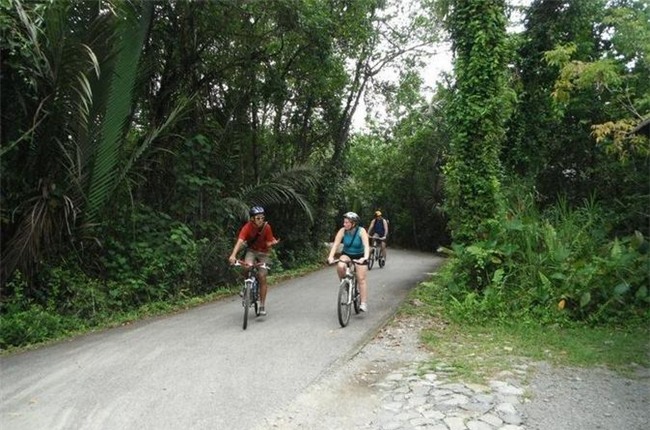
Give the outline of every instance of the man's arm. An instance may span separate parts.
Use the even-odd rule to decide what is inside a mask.
[[[236,260],[236,256],[244,242],[244,240],[238,238],[234,246],[231,254],[228,259],[230,263],[230,264],[234,264]]]
[[[275,238],[272,231],[271,225],[267,223],[264,227],[267,227],[267,233],[265,236],[265,240],[267,247],[271,247],[279,243],[279,239]]]

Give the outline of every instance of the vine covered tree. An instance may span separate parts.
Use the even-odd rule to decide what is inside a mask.
[[[446,207],[449,217],[449,224],[454,241],[467,242],[484,237],[494,223],[498,223],[503,217],[503,201],[501,189],[501,177],[500,152],[505,133],[504,123],[509,107],[506,73],[507,58],[505,0],[453,0],[449,2],[446,18],[447,28],[451,36],[454,59],[455,86],[448,112],[449,128],[452,132],[450,151],[445,167],[446,179]]]

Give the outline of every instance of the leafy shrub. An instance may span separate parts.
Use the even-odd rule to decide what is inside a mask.
[[[650,319],[650,263],[647,240],[638,232],[630,237],[607,239],[606,217],[592,201],[583,207],[573,210],[556,207],[544,217],[531,210],[516,213],[487,240],[467,245],[455,245],[447,252],[454,257],[446,280],[449,308],[458,317],[479,321],[490,319],[529,318],[548,323],[583,321],[591,324],[620,323]]]
[[[138,226],[137,234],[133,234],[123,226],[106,235],[103,254],[100,258],[101,265],[105,268],[104,278],[122,285],[120,295],[124,303],[136,306],[153,301],[166,299],[182,294],[192,294],[199,289],[198,282],[201,278],[201,253],[207,245],[207,239],[195,240],[193,233],[187,225],[173,220],[165,214],[154,212],[146,208],[140,208],[133,215],[133,223]]]
[[[56,298],[52,296],[48,297],[45,304],[39,303],[25,294],[26,283],[23,278],[21,273],[17,271],[7,283],[7,287],[12,293],[0,304],[0,349],[6,349],[12,346],[20,346],[28,344],[41,342],[59,337],[64,334],[77,329],[84,325],[83,321],[77,318],[72,318],[61,316],[55,306]]]

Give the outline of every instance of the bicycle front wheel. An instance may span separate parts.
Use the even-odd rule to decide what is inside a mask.
[[[337,310],[339,322],[342,327],[346,327],[350,319],[351,313],[351,308],[352,304],[350,298],[350,282],[346,279],[341,282],[339,289],[337,304]]]
[[[374,264],[375,258],[375,254],[374,249],[371,249],[371,251],[369,255],[368,264],[368,270],[371,270]]]
[[[360,307],[361,301],[360,296],[360,292],[358,288],[358,283],[356,279],[355,279],[353,284],[352,293],[352,300],[354,307],[355,314],[359,314],[360,312]]]
[[[258,281],[255,281],[256,283],[254,287],[251,300],[254,308],[255,314],[257,316],[261,315],[260,314],[259,299],[259,285]]]
[[[248,323],[248,318],[249,310],[251,302],[251,287],[250,283],[246,282],[242,302],[244,310],[243,321],[243,329],[246,330]]]

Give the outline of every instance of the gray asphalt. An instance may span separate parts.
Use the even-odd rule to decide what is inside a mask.
[[[34,350],[0,358],[0,430],[113,429],[249,429],[295,398],[314,382],[356,354],[363,346],[393,314],[410,289],[434,271],[442,260],[430,254],[390,249],[388,262],[383,269],[376,267],[369,272],[369,313],[352,316],[347,328],[341,328],[336,315],[337,281],[334,267],[328,267],[314,273],[272,286],[267,299],[268,316],[251,319],[247,331],[242,329],[242,311],[240,298],[233,297],[169,316],[143,321]]]

